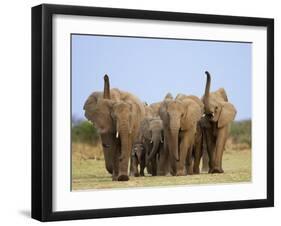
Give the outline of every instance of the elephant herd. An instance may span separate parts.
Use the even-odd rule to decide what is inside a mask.
[[[230,123],[234,120],[236,113],[236,109],[228,100],[225,90],[222,88],[210,93],[211,75],[206,71],[207,80],[204,94],[202,98],[191,95],[178,94],[174,99],[169,92],[161,102],[154,103],[150,105],[141,102],[138,97],[128,92],[122,91],[116,88],[110,89],[109,77],[105,74],[104,79],[104,90],[100,92],[93,92],[87,99],[84,105],[85,117],[94,124],[98,130],[101,137],[106,169],[112,176],[112,180],[117,181],[129,181],[129,176],[145,176],[144,169],[153,176],[159,175],[163,176],[170,174],[173,176],[184,176],[188,174],[197,174],[201,172],[199,166],[203,155],[203,169],[208,170],[209,173],[223,173],[222,164],[222,157],[228,135]]]

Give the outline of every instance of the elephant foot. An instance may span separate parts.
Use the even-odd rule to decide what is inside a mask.
[[[200,174],[200,171],[199,170],[195,170],[194,169],[193,174]]]
[[[185,176],[186,175],[184,171],[185,170],[181,170],[177,172],[176,176]]]
[[[141,175],[138,173],[134,173],[135,178],[136,177],[139,177]]]
[[[118,177],[118,181],[128,181],[129,180],[129,176],[127,175],[121,175],[119,176]]]
[[[224,170],[220,168],[212,168],[214,169],[210,169],[209,172],[209,173],[213,174],[218,173],[224,173]]]
[[[160,176],[165,176],[167,174],[163,171],[159,171],[157,175]]]
[[[141,171],[140,176],[142,176],[143,178],[144,174],[143,171],[142,173]]]
[[[209,170],[209,168],[205,167],[207,168],[204,167],[200,170],[203,172],[208,172]]]
[[[117,176],[113,176],[112,179],[112,181],[117,181],[118,179],[118,177]]]
[[[199,167],[194,167],[193,170],[193,174],[200,174],[200,171]]]

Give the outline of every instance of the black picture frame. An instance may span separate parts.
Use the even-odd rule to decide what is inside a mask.
[[[274,206],[274,20],[266,18],[243,17],[199,14],[153,11],[136,10],[128,9],[106,8],[75,6],[57,5],[43,4],[32,8],[32,218],[42,221],[71,220],[75,219],[98,218],[117,217],[141,215],[163,214],[202,211],[221,210],[251,208],[266,207],[270,207]],[[56,212],[52,210],[52,116],[53,105],[52,100],[53,96],[52,91],[52,17],[56,14],[124,18],[189,22],[218,24],[229,25],[236,25],[259,26],[267,28],[267,198],[265,199],[201,203],[189,204],[177,204],[154,206],[85,210],[79,210]]]

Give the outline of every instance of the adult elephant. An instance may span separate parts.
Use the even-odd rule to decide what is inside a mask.
[[[214,92],[210,92],[211,76],[206,70],[207,79],[205,91],[203,98],[205,118],[205,126],[204,131],[206,135],[206,139],[207,149],[209,157],[209,173],[223,173],[222,164],[222,159],[226,141],[228,137],[230,124],[234,119],[237,111],[233,105],[228,100],[227,94],[223,88],[221,88]]]
[[[173,99],[171,95],[167,95],[161,105],[159,110],[160,116],[163,121],[164,129],[164,145],[165,149],[168,149],[171,172],[172,175],[182,176],[191,171],[190,158],[190,153],[192,149],[194,142],[196,132],[197,124],[200,119],[202,115],[202,107],[200,104],[200,99],[194,96],[178,95],[176,99]],[[188,169],[185,168],[187,164]]]
[[[132,94],[116,89],[110,90],[109,78],[106,74],[104,77],[104,91],[102,96],[98,93],[93,93],[87,100],[84,106],[85,116],[88,120],[92,121],[98,129],[101,136],[102,144],[105,157],[105,165],[109,173],[112,173],[112,179],[120,181],[129,181],[128,170],[128,165],[133,143],[137,136],[137,131],[139,131],[140,123],[144,115],[144,108],[139,99]]]
[[[133,148],[131,156],[131,166],[130,171],[131,175],[136,177],[140,176],[144,176],[144,170],[146,166],[145,156],[146,158],[145,148],[142,142],[136,142],[133,147]],[[139,173],[138,166],[140,166],[140,171]]]

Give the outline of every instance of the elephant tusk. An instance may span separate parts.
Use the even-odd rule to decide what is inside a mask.
[[[116,133],[116,138],[120,137],[119,136],[118,130]]]
[[[153,143],[152,139],[150,142],[151,143]]]
[[[202,116],[203,117],[205,117],[206,116],[205,112]]]

